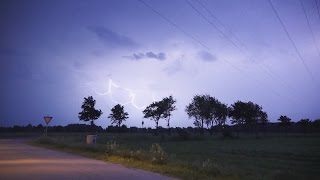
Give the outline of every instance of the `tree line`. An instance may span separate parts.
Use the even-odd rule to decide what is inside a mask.
[[[110,125],[104,128],[100,126],[83,124],[70,124],[62,126],[60,125],[48,126],[48,132],[51,133],[58,132],[56,133],[70,132],[89,133],[87,132],[108,133],[134,133],[151,134],[155,134],[155,129],[148,127],[128,127],[124,124],[122,124],[119,129],[117,125]],[[311,121],[311,120],[306,121],[303,119],[297,122],[290,122],[288,126],[284,126],[280,123],[276,122],[274,123],[270,122],[265,125],[260,131],[266,133],[315,133],[320,132],[320,119],[315,120]],[[20,132],[33,133],[45,133],[45,126],[41,124],[37,125],[27,124],[29,125],[23,126],[15,125],[11,127],[0,127],[0,133]],[[172,134],[177,135],[182,137],[187,136],[186,138],[190,137],[193,134],[201,133],[201,130],[197,127],[171,127],[170,130]],[[232,134],[238,130],[238,125],[225,125],[223,128],[223,135],[229,135],[226,133]],[[168,129],[159,125],[158,130],[160,134],[168,133]],[[213,126],[212,131],[220,133],[220,128]],[[250,131],[242,129],[243,134]]]
[[[212,134],[214,130],[222,132],[226,126],[227,118],[230,118],[230,123],[236,127],[237,136],[239,134],[240,130],[249,129],[253,132],[257,133],[265,128],[269,121],[267,112],[265,112],[261,106],[250,101],[249,102],[237,101],[229,106],[227,104],[223,103],[216,98],[206,94],[202,95],[195,95],[189,104],[185,107],[185,111],[190,119],[193,119],[193,124],[200,129],[200,133],[203,135],[206,128],[210,130],[210,134]],[[176,105],[175,107],[176,101],[171,95],[159,101],[154,101],[142,111],[144,115],[143,117],[151,120],[155,122],[155,134],[158,134],[159,122],[162,119],[166,121],[167,128],[169,136],[171,134],[170,121],[173,111],[177,110]],[[95,101],[92,96],[85,98],[81,107],[82,109],[78,116],[81,121],[89,122],[94,126],[94,121],[102,115],[102,111],[95,108],[96,99]],[[125,111],[124,106],[117,104],[111,110],[111,112],[108,117],[111,121],[111,124],[115,124],[119,132],[122,124],[130,115]],[[282,115],[278,119],[280,127],[281,125],[286,133],[289,127],[292,123],[289,117]],[[311,121],[308,119],[303,119],[297,123],[306,130]],[[144,123],[142,120],[142,127]]]

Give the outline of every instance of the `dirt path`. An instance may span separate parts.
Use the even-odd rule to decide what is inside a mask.
[[[174,179],[162,175],[141,170],[126,168],[124,166],[91,159],[71,154],[27,145],[24,140],[14,139],[0,139],[0,179],[78,179],[104,179],[117,180],[128,179],[132,180],[136,179],[143,180],[159,180]]]

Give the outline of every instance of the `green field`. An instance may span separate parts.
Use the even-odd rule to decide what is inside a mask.
[[[34,141],[33,144],[54,148],[112,162],[123,164],[126,166],[140,168],[183,179],[286,179],[320,179],[320,134],[307,135],[291,134],[285,135],[279,134],[267,135],[257,138],[254,136],[243,136],[239,139],[225,138],[218,136],[194,136],[186,141],[177,136],[156,136],[145,134],[98,134],[98,144],[94,146],[89,146],[85,145],[86,134],[60,133],[62,134],[51,134],[47,137],[41,137]],[[162,146],[168,157],[167,161],[163,164],[159,164],[151,162],[152,156],[149,151],[152,143],[158,143]],[[110,142],[115,142],[116,145],[110,150]]]

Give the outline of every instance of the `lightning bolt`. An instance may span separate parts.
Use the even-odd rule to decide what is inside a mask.
[[[121,104],[122,106],[131,104],[134,107],[139,110],[145,109],[146,107],[145,105],[141,106],[137,105],[135,101],[136,101],[136,95],[132,89],[127,88],[123,88],[113,82],[112,79],[109,79],[107,85],[108,83],[108,87],[107,91],[102,93],[95,90],[91,88],[92,91],[99,95],[106,96],[104,95],[109,95],[110,98],[112,102],[117,104]],[[130,96],[130,100],[125,102],[120,102],[114,99],[116,98],[113,97],[112,88],[112,87],[119,88],[124,90],[128,92]],[[154,103],[156,101],[154,95],[154,93],[152,93],[152,98]]]

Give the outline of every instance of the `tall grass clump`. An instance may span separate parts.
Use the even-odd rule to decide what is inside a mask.
[[[168,161],[168,156],[167,154],[163,149],[158,143],[153,143],[150,149],[151,157],[153,158],[151,159],[153,163],[160,164],[166,164]]]
[[[106,146],[106,150],[105,152],[107,156],[115,155],[119,153],[119,145],[115,142],[117,141],[111,141],[107,143]]]

